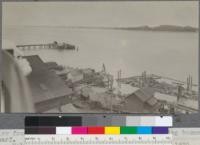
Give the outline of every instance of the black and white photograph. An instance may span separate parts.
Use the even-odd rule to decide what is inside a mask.
[[[66,2],[2,2],[2,60],[3,70],[1,88],[1,112],[12,113],[141,113],[176,114],[189,114],[198,112],[198,94],[199,84],[198,80],[199,27],[199,6],[198,1],[83,1],[70,1]]]

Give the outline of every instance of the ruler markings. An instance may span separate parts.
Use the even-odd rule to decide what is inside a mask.
[[[77,145],[87,145],[85,144],[94,145],[145,145],[172,145],[172,136],[171,134],[157,135],[94,135],[43,135],[28,135],[24,134],[24,130],[0,130],[0,145],[72,145],[76,144]]]

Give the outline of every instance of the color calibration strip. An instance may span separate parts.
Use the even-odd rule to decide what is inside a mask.
[[[96,122],[91,122],[92,118],[93,117],[75,116],[27,116],[25,119],[25,134],[70,134],[68,135],[75,134],[111,134],[109,135],[115,134],[113,135],[120,134],[168,134],[168,127],[172,127],[173,121],[173,120],[171,116],[162,116],[164,117],[158,116],[112,116],[110,120],[105,118],[101,118],[101,116],[97,116],[97,118],[95,118]]]
[[[25,118],[25,127],[34,126],[82,126],[82,117],[80,116],[28,116],[26,117]]]
[[[76,127],[26,127],[25,130],[25,134],[51,134],[70,135],[89,135],[94,134],[111,135],[130,134],[168,134],[168,127],[137,127],[125,126],[119,127],[115,126],[97,127],[89,127],[80,126]]]
[[[172,127],[173,125],[173,120],[172,116],[125,116],[113,116],[109,118],[111,119],[104,118],[101,116],[89,116],[91,117],[85,116],[27,116],[25,119],[25,125],[26,127],[39,126],[52,126],[56,127],[61,126],[67,127],[65,126],[140,126],[159,127]]]
[[[166,126],[170,127],[173,126],[173,118],[170,116],[162,116],[164,117],[158,116],[138,116],[140,117],[136,116],[127,116],[126,119],[126,126],[154,126],[158,127],[156,126],[165,127],[163,126],[168,127]]]

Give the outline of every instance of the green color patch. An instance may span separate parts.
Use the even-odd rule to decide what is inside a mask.
[[[135,127],[120,127],[120,134],[137,134],[137,128]]]

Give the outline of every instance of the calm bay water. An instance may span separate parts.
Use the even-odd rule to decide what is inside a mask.
[[[126,77],[136,75],[140,75],[145,69],[148,73],[152,73],[181,80],[186,80],[187,75],[191,75],[194,79],[194,83],[198,83],[198,33],[172,32],[156,32],[134,31],[116,30],[84,29],[80,29],[48,27],[25,27],[23,28],[9,28],[3,29],[3,38],[12,41],[17,45],[24,44],[31,44],[50,43],[54,41],[71,43],[79,47],[79,51],[65,51],[51,50],[47,49],[26,51],[25,54],[37,54],[45,61],[55,61],[59,64],[69,66],[83,68],[93,68],[97,71],[101,70],[103,62],[104,63],[108,72],[116,76],[118,70],[122,69],[122,77]]]

